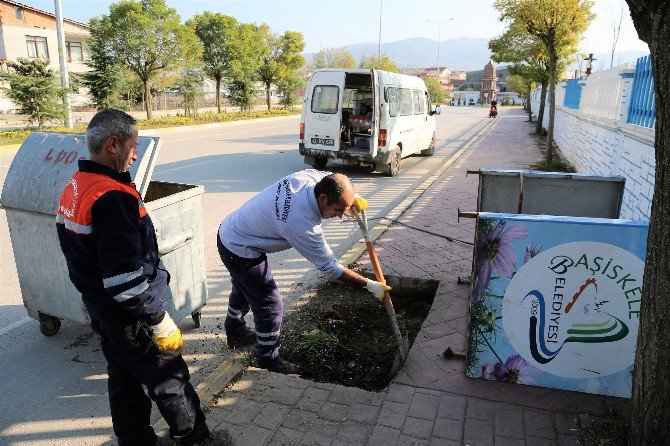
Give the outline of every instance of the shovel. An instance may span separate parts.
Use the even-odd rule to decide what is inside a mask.
[[[383,303],[390,320],[393,331],[398,344],[399,351],[395,358],[389,375],[392,376],[398,371],[406,359],[409,348],[407,336],[402,336],[400,331],[395,312],[389,293],[386,292],[383,299]],[[365,211],[358,212],[356,208],[351,209],[363,234],[367,249],[377,281],[386,285],[381,266],[372,242],[370,239]]]

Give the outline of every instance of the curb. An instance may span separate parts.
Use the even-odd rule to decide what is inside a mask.
[[[220,392],[240,373],[246,369],[246,365],[234,358],[227,358],[219,364],[216,369],[205,377],[201,383],[196,386],[196,390],[201,400],[201,404],[205,409],[210,406]],[[467,151],[470,146],[492,127],[496,121],[494,120],[484,125],[478,132],[460,146],[454,154],[388,213],[386,217],[395,219],[411,206],[442,174],[446,170]],[[340,258],[340,264],[349,265],[356,261],[367,249],[364,241],[359,240],[344,254]],[[376,241],[392,224],[379,224],[374,226],[369,232],[371,241]],[[163,418],[153,425],[159,437],[167,435],[168,426]],[[305,275],[311,274],[308,271]]]
[[[192,125],[165,127],[141,129],[137,132],[141,136],[155,136],[155,133],[173,133],[192,130],[215,128],[219,128],[238,125],[252,121],[255,122],[264,122],[275,121],[295,117],[299,117],[299,114],[290,114],[292,115],[274,116],[272,117],[244,119],[220,122]]]
[[[385,218],[391,219],[395,220],[417,201],[420,197],[442,174],[446,170],[459,158],[466,152],[468,148],[486,132],[490,129],[496,121],[492,120],[486,124],[474,135],[467,141],[460,146],[456,152],[449,159],[407,196],[387,214]],[[351,265],[360,258],[367,249],[364,240],[359,240],[344,254],[340,258],[342,265]],[[369,230],[369,234],[370,240],[374,243],[394,222],[387,223],[379,223]]]

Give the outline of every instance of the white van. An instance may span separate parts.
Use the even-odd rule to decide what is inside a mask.
[[[330,160],[340,159],[349,164],[373,164],[375,169],[393,177],[398,174],[401,158],[414,154],[433,155],[435,147],[435,115],[440,113],[439,105],[433,111],[425,84],[421,78],[372,69],[320,69],[313,72],[305,92],[300,127],[299,151],[306,164],[322,170]]]

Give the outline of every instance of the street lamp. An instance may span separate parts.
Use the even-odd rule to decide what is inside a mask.
[[[450,18],[443,21],[439,22],[427,19],[425,21],[439,25],[438,26],[438,32],[437,53],[437,75],[439,79],[439,76],[440,71],[439,68],[439,60],[441,33],[441,25],[449,21],[453,20],[453,18]]]

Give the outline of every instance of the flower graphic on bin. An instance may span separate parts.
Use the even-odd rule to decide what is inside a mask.
[[[476,302],[483,300],[485,291],[489,284],[493,270],[497,273],[499,277],[506,278],[511,278],[516,269],[516,255],[511,244],[513,241],[526,238],[527,234],[526,225],[522,224],[511,224],[507,226],[505,221],[499,221],[498,224],[487,233],[480,233],[477,242],[476,250],[477,260],[477,269],[474,281],[472,300]]]
[[[530,259],[531,259],[539,254],[542,250],[542,245],[531,244],[526,246],[526,251],[523,264],[527,263]]]
[[[482,367],[482,378],[492,380],[502,381],[512,383],[523,383],[527,384],[532,382],[531,376],[539,372],[539,370],[531,365],[519,355],[515,355],[508,357],[505,363],[498,363],[494,365],[487,361]]]

